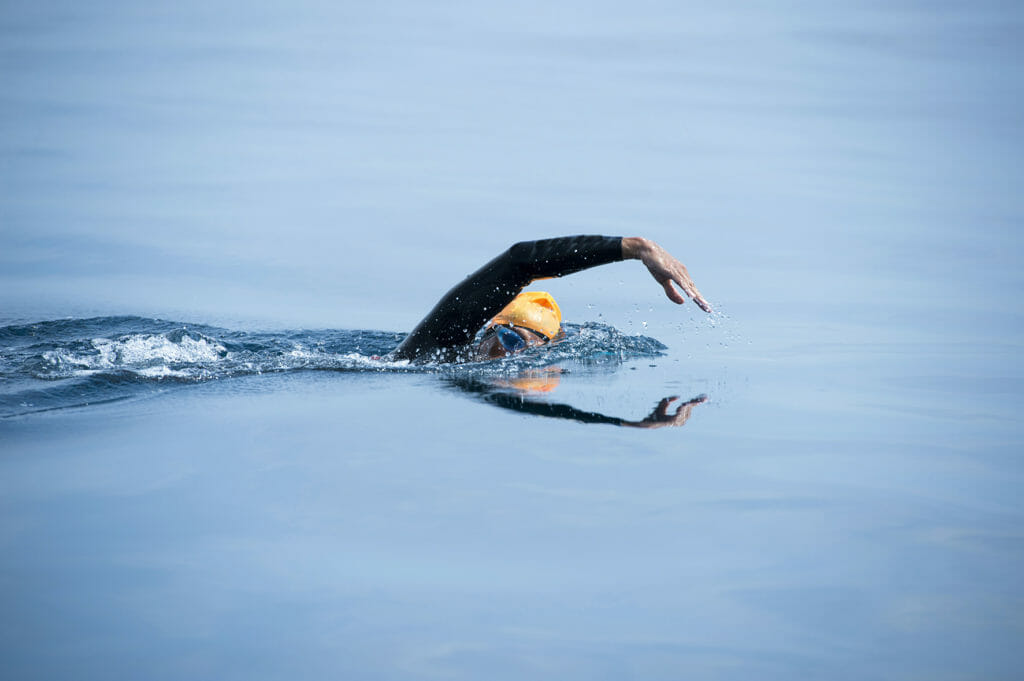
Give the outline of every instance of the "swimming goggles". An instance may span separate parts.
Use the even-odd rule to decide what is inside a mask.
[[[494,330],[499,342],[504,349],[509,352],[517,352],[523,349],[527,346],[526,340],[518,333],[510,327],[506,326],[495,326]]]
[[[511,326],[503,325],[497,325],[489,328],[489,333],[496,335],[499,343],[507,352],[514,353],[524,349],[529,345],[527,340]],[[546,341],[548,339],[544,335],[531,329],[528,330]]]

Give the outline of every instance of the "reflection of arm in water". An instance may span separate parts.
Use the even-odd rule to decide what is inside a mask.
[[[643,428],[656,428],[666,426],[683,426],[690,417],[693,409],[697,404],[701,404],[707,400],[707,395],[700,395],[692,399],[680,404],[672,414],[668,413],[669,405],[680,397],[676,396],[663,398],[648,417],[641,421],[634,422],[622,420],[619,425]]]
[[[673,286],[673,281],[704,310],[710,312],[710,307],[699,293],[682,264],[657,244],[647,239],[594,236],[574,236],[517,243],[452,288],[393,352],[396,359],[425,358],[440,350],[462,347],[472,342],[478,330],[513,299],[525,286],[536,279],[562,276],[624,259],[640,259],[656,280],[663,285],[669,298],[680,304],[686,300]]]
[[[706,401],[707,396],[701,395],[679,405],[675,412],[670,414],[667,409],[671,403],[679,398],[674,396],[662,399],[649,416],[640,421],[630,421],[609,416],[595,412],[586,411],[564,404],[529,400],[515,394],[503,392],[483,393],[483,399],[496,406],[535,415],[569,419],[588,424],[605,424],[643,428],[657,428],[667,426],[683,426],[690,417],[693,407]]]

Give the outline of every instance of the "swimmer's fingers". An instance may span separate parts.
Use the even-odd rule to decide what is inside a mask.
[[[711,306],[703,297],[683,267],[681,274],[659,280],[665,290],[667,297],[678,304],[684,304],[686,299],[683,295],[679,293],[675,286],[680,288],[704,311],[708,313],[712,312]]]
[[[704,312],[709,313],[713,311],[710,305],[703,297],[697,289],[693,286],[693,292],[691,296],[693,300]]]
[[[672,279],[666,277],[661,283],[669,299],[678,304],[684,304],[686,299],[675,287]]]
[[[712,308],[700,293],[684,265],[659,245],[650,241],[646,241],[641,256],[642,261],[656,280],[662,285],[668,298],[678,304],[684,304],[686,299],[676,288],[676,285],[699,306],[704,312],[711,312]]]
[[[709,313],[713,310],[700,293],[689,274],[685,266],[676,261],[677,268],[675,268],[674,275],[672,279],[702,310]],[[684,301],[675,301],[679,303]]]

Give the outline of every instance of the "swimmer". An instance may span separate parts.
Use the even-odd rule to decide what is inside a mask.
[[[451,289],[391,354],[393,358],[420,361],[476,360],[504,357],[531,347],[551,342],[561,332],[561,311],[550,294],[534,291],[521,293],[522,289],[535,280],[563,276],[598,266],[629,259],[640,260],[674,303],[683,304],[688,296],[704,311],[710,313],[711,307],[700,293],[682,263],[653,241],[638,237],[586,236],[582,235],[516,243]],[[487,329],[480,341],[473,347],[478,331],[486,325]]]

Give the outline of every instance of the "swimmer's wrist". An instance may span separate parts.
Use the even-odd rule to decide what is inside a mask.
[[[622,256],[624,260],[631,259],[637,259],[642,260],[644,255],[651,250],[651,241],[642,237],[623,237],[621,242]]]

